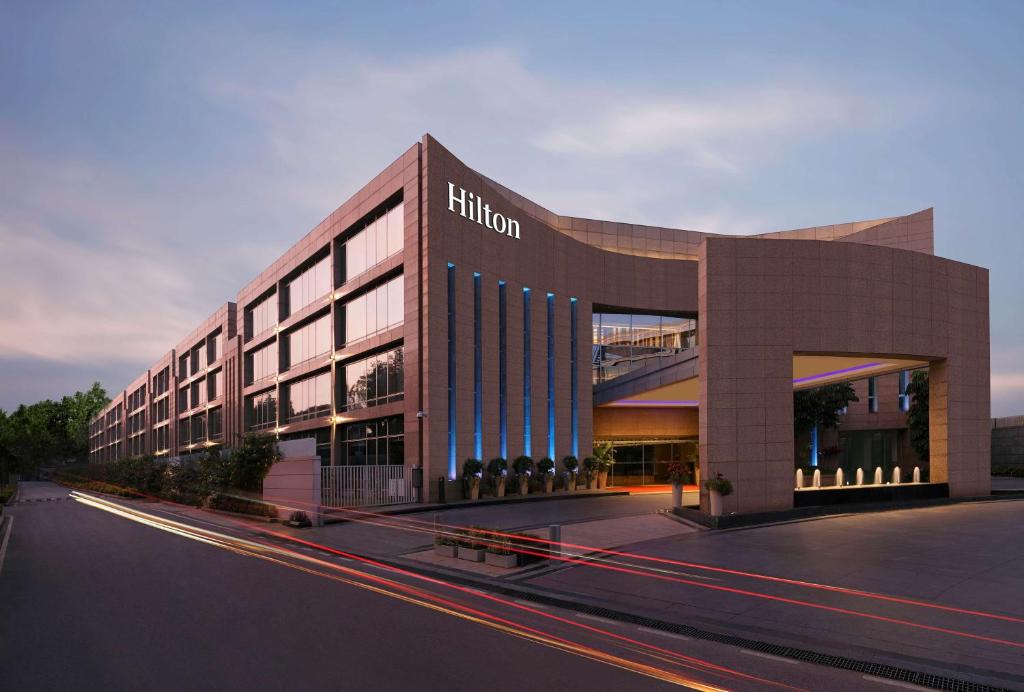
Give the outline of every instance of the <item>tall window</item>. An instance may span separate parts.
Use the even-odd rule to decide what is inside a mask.
[[[343,398],[339,405],[339,410],[352,410],[370,407],[402,400],[404,393],[404,376],[403,349],[400,347],[352,362],[346,364],[339,369],[339,383]]]
[[[187,386],[179,388],[177,400],[177,413],[183,413],[189,409],[189,387]]]
[[[220,397],[223,393],[223,369],[219,369],[207,377],[208,386],[208,400],[212,401]]]
[[[898,403],[900,411],[905,412],[909,411],[910,397],[907,393],[910,379],[910,372],[905,370],[899,373],[899,388]]]
[[[206,346],[205,341],[201,342],[191,350],[191,374],[194,375],[206,368],[208,362],[206,356]]]
[[[284,396],[286,404],[286,417],[288,422],[311,419],[327,415],[331,412],[331,395],[330,372],[324,372],[311,377],[288,384]]]
[[[178,379],[186,379],[189,375],[189,358],[188,354],[184,354],[179,357],[178,364]]]
[[[344,319],[344,333],[341,337],[341,344],[347,345],[402,324],[404,317],[404,277],[399,275],[386,283],[376,287],[354,298],[343,305]]]
[[[474,301],[474,456],[479,459],[483,457],[482,432],[482,411],[483,407],[482,396],[482,337],[481,310],[482,297],[481,276],[479,272],[474,272],[473,277]]]
[[[277,296],[273,293],[258,302],[251,305],[245,310],[245,335],[246,341],[262,333],[276,325],[278,321]]]
[[[190,395],[191,407],[194,408],[205,404],[207,400],[207,388],[205,378],[204,378],[191,383],[191,390]]]
[[[531,354],[531,332],[530,289],[524,286],[523,291],[523,413],[524,417],[523,430],[524,437],[523,442],[523,455],[532,456],[532,381]]]
[[[211,335],[208,342],[208,349],[207,358],[209,363],[213,363],[216,362],[223,352],[222,348],[223,340],[223,333],[219,330]]]
[[[507,309],[506,286],[505,281],[498,281],[499,312],[499,441],[500,455],[504,458],[508,458],[507,441],[507,327]]]
[[[330,256],[327,255],[305,270],[289,282],[286,287],[288,297],[289,315],[294,314],[317,299],[325,296],[331,291],[332,285],[330,273]]]
[[[288,367],[293,367],[329,353],[331,349],[331,321],[329,313],[288,333],[286,342],[287,346],[287,359]]]
[[[278,348],[276,340],[263,347],[246,355],[246,383],[250,384],[275,376],[278,371]]]
[[[207,437],[206,417],[206,413],[204,412],[191,416],[191,442],[194,444],[206,441]]]
[[[456,284],[455,266],[449,262],[447,269],[447,319],[448,353],[447,384],[448,406],[448,479],[453,481],[457,477],[456,392]]]
[[[341,246],[344,259],[344,274],[341,278],[341,282],[347,281],[359,275],[402,250],[404,233],[404,206],[400,202],[397,206],[384,213],[350,238]]]
[[[659,357],[674,354],[697,345],[697,321],[687,317],[616,313],[594,313],[593,318],[593,380],[595,384],[617,377],[634,369],[655,361]]]
[[[247,397],[245,401],[246,424],[247,430],[260,430],[277,427],[277,399],[274,390],[269,391]]]
[[[219,441],[223,439],[223,409],[219,407],[210,410],[208,413],[208,438],[212,441]]]
[[[878,411],[877,382],[875,377],[868,377],[868,410],[872,413],[877,413]]]
[[[402,415],[348,424],[338,429],[338,465],[398,465],[404,463],[404,424]]]

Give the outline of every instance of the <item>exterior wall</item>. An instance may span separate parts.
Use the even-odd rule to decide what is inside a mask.
[[[532,446],[530,451],[535,460],[547,455],[546,294],[554,293],[556,310],[555,460],[572,452],[570,439],[571,413],[569,315],[570,298],[577,297],[579,455],[590,455],[592,443],[593,393],[591,383],[591,315],[595,306],[620,306],[653,311],[697,311],[697,262],[659,259],[607,252],[578,241],[511,205],[486,178],[467,167],[429,136],[425,138],[424,248],[427,267],[425,325],[428,344],[424,389],[427,399],[424,461],[431,494],[436,492],[437,477],[449,477],[447,380],[448,374],[447,330],[448,264],[454,265],[456,280],[456,476],[465,459],[474,456],[474,408],[473,273],[480,272],[482,289],[483,395],[483,460],[499,455],[495,384],[498,380],[497,282],[507,282],[508,458],[524,453],[523,384],[523,288],[531,289]],[[478,195],[496,211],[521,223],[519,240],[498,234],[448,210],[448,183]],[[459,492],[454,482],[448,497]]]
[[[921,357],[930,361],[931,480],[948,482],[953,496],[983,494],[989,491],[989,410],[988,275],[984,269],[908,251],[854,244],[808,241],[710,238],[702,245],[700,268],[700,423],[701,457],[706,476],[720,472],[735,482],[736,494],[725,498],[725,511],[752,512],[792,507],[792,357],[794,353],[895,355]]]
[[[979,421],[988,418],[987,272],[933,257],[931,209],[907,216],[779,232],[752,239],[557,215],[467,167],[427,134],[299,241],[138,379],[149,391],[146,438],[152,450],[153,376],[169,364],[169,455],[197,450],[177,443],[190,414],[222,405],[225,444],[246,430],[245,397],[273,389],[278,400],[278,435],[328,433],[333,461],[337,461],[337,428],[349,423],[395,415],[404,417],[405,465],[424,465],[424,500],[437,499],[437,479],[458,476],[464,459],[477,455],[474,419],[474,273],[479,273],[481,289],[481,458],[499,456],[498,282],[505,282],[507,301],[507,457],[524,453],[524,288],[530,288],[531,456],[548,456],[547,294],[554,294],[554,457],[590,454],[593,438],[628,428],[673,436],[700,431],[704,461],[737,481],[738,493],[727,501],[732,510],[755,511],[792,505],[792,353],[917,355],[932,361],[933,467],[959,495],[984,488],[973,454],[987,451],[988,430],[980,437]],[[591,316],[596,309],[698,315],[700,355],[660,372],[665,381],[682,370],[700,373],[701,412],[593,409]],[[404,321],[399,327],[332,351],[329,358],[283,370],[272,380],[245,386],[245,356],[270,341],[282,346],[286,331],[324,310],[337,330],[341,301],[399,272],[404,276]],[[358,277],[334,284],[330,295],[288,316],[262,334],[245,334],[245,309],[270,292],[281,302],[285,283],[310,260],[326,252],[335,278],[340,270],[339,245],[373,213],[401,198],[404,206],[404,249]],[[329,372],[335,387],[340,366],[371,351],[401,344],[404,349],[404,398],[400,402],[340,413],[336,393],[329,413],[313,420],[286,422],[282,395],[290,382],[315,372]],[[178,415],[178,391],[202,375],[178,378],[177,359],[218,328],[223,330],[222,351],[210,368],[224,368],[224,395]],[[90,429],[93,458],[103,462],[124,454],[127,389],[119,393]],[[510,239],[448,210],[448,182],[484,199],[494,211],[520,223],[520,239]],[[455,266],[455,469],[449,469],[448,360],[448,264]],[[847,430],[897,426],[895,375],[880,379],[880,414],[863,414],[851,406]],[[576,300],[578,434],[575,448],[572,439],[570,312]],[[454,481],[447,496],[458,496]]]
[[[991,463],[993,467],[1004,466],[1024,467],[1024,416],[1008,417],[992,419],[991,442]]]

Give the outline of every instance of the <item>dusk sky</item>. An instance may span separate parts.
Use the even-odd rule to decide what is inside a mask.
[[[426,131],[468,164],[558,213],[725,233],[753,233],[905,214],[935,207],[936,254],[990,268],[993,415],[1024,414],[1024,194],[1024,2],[806,2],[535,3],[311,3],[116,3],[3,2],[0,15],[0,408],[61,396],[98,380],[112,393],[120,390]]]

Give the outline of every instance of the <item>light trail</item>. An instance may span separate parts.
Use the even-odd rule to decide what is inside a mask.
[[[1016,648],[1024,648],[1024,643],[896,618],[733,587],[703,583],[681,577],[678,572],[593,557],[555,555],[548,552],[531,551],[524,548],[512,547],[513,552],[577,565],[594,567],[631,575],[650,578],[756,598],[867,619]],[[798,586],[940,610],[1024,623],[1024,619],[930,603],[832,586],[692,563],[568,543],[559,545],[589,550],[593,552],[677,565]],[[457,530],[469,528],[489,535],[550,545],[549,540],[499,531],[495,531],[445,524],[433,524],[414,519],[398,518],[403,523],[415,525],[407,528],[390,523],[397,517],[350,508],[335,508],[353,514],[368,516],[378,520],[358,519],[353,520],[365,524],[424,533],[438,533],[434,527]],[[362,556],[342,552],[320,544],[308,543],[319,549],[345,555],[352,559],[366,561]],[[289,540],[306,543],[287,534],[265,530],[265,532]],[[456,538],[456,533],[440,532]],[[388,569],[394,568],[381,564]]]
[[[244,555],[255,557],[373,590],[386,595],[435,607],[377,587],[304,568],[271,556],[284,554],[288,557],[374,581],[444,604],[436,609],[570,652],[656,678],[700,689],[716,690],[720,689],[644,664],[619,657],[500,617],[423,591],[414,587],[278,547],[267,545],[158,517],[75,491],[71,495],[80,502],[142,524]],[[339,551],[331,551],[395,572],[491,600],[505,606],[516,608],[609,638],[626,642],[628,648],[641,647],[647,655],[715,675],[724,675],[791,689],[798,689],[720,666],[637,640],[531,608],[504,601],[488,594],[480,594],[462,587]],[[449,611],[450,607],[465,608],[471,615]],[[498,624],[479,618],[494,618]],[[314,546],[318,544],[299,541]],[[287,538],[285,534],[274,534]]]

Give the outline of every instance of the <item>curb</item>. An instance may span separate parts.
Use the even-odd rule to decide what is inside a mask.
[[[1005,688],[956,677],[918,671],[891,664],[878,663],[735,635],[721,633],[691,625],[664,620],[602,605],[597,605],[560,593],[445,569],[424,569],[421,563],[409,560],[360,555],[376,562],[431,577],[543,605],[551,606],[613,621],[681,635],[817,665],[867,674],[875,677],[917,685],[924,688],[962,692],[1011,692],[1012,688]],[[992,678],[1009,678],[1015,685],[1024,685],[1024,677],[990,671],[979,671],[979,675]],[[937,661],[928,661],[932,665],[939,666]]]
[[[386,506],[366,509],[374,509],[376,514],[392,516],[431,512],[505,504],[516,504],[534,502],[543,502],[565,500],[579,500],[598,497],[629,496],[629,491],[606,490],[608,491],[581,491],[570,493],[541,493],[524,496],[515,495],[498,498],[493,497],[476,500],[458,500],[453,502],[424,504],[397,507],[389,510]],[[328,510],[323,512],[323,517],[325,524],[339,523],[352,521],[346,517],[337,515]]]

